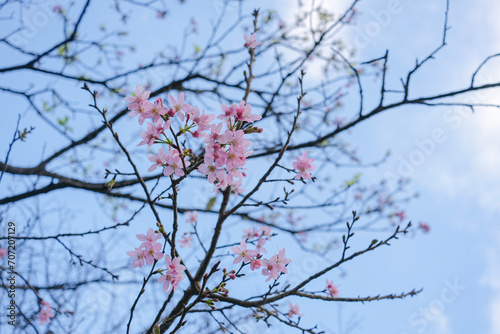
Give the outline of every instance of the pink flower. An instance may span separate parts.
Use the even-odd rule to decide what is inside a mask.
[[[266,239],[262,238],[260,240],[259,238],[256,248],[256,252],[257,250],[259,254],[266,254],[267,252],[265,248],[264,249],[264,245],[266,241]]]
[[[244,34],[245,44],[243,45],[247,48],[254,48],[263,43],[260,42],[255,40],[257,39],[256,33],[253,33],[250,37],[246,34]]]
[[[430,231],[430,227],[429,224],[422,222],[420,222],[418,227],[425,233],[428,233]],[[0,257],[1,259],[1,255]]]
[[[338,295],[338,287],[332,283],[334,282],[327,279],[326,282],[327,284],[325,289],[327,290],[328,294],[332,297],[337,297]]]
[[[267,226],[264,226],[261,228],[262,232],[262,237],[270,238],[272,234],[271,229],[271,228]]]
[[[60,13],[63,11],[62,7],[59,5],[55,5],[53,8],[53,12]]]
[[[155,243],[163,236],[157,232],[156,234],[152,228],[149,228],[146,235],[142,234],[137,234],[136,236],[139,241],[143,241],[143,243],[139,246],[140,248],[145,247],[145,246],[147,242],[155,244],[153,243]]]
[[[261,271],[264,276],[270,276],[266,280],[266,282],[272,279],[277,279],[281,273],[288,273],[286,266],[287,264],[291,263],[291,259],[285,258],[285,249],[278,249],[278,253],[274,255],[269,259],[263,259],[261,262],[265,268]]]
[[[3,257],[8,255],[8,250],[4,248],[1,248],[0,246],[0,259],[4,258]]]
[[[274,261],[276,260],[271,258],[270,260],[264,259],[261,260],[261,264],[264,268],[262,270],[262,275],[267,276],[266,282],[272,279],[277,279],[281,273],[281,266]]]
[[[260,234],[258,230],[254,230],[253,227],[251,227],[247,230],[243,229],[242,232],[244,233],[242,236],[242,238],[243,240],[248,239],[252,239],[255,237],[260,237]]]
[[[148,159],[153,163],[148,170],[148,172],[152,172],[153,171],[158,167],[163,167],[166,162],[167,158],[167,155],[163,147],[161,147],[157,155],[151,154],[148,155]]]
[[[147,126],[147,131],[142,132],[140,136],[144,139],[137,145],[139,146],[143,145],[148,144],[148,146],[152,146],[155,142],[155,141],[160,139],[162,134],[170,127],[171,121],[172,120],[166,120],[168,121],[164,122],[160,119],[156,124],[148,123]]]
[[[235,122],[239,121],[253,123],[253,122],[262,118],[260,115],[254,114],[251,113],[251,106],[244,101],[242,101],[238,104],[234,103],[230,106],[223,104],[221,106],[223,113],[218,116],[217,118],[225,121],[228,127],[232,127]]]
[[[260,259],[256,258],[252,260],[250,264],[250,267],[252,271],[257,270],[261,267],[262,264],[261,263]]]
[[[163,282],[163,290],[166,292],[170,292],[177,289],[179,282],[183,280],[185,277],[183,274],[186,268],[180,264],[181,259],[182,258],[178,257],[172,260],[169,255],[165,255],[165,261],[167,266],[166,269],[166,273],[162,275],[158,280],[159,282]]]
[[[143,252],[145,259],[147,265],[152,265],[155,260],[159,260],[163,257],[163,253],[161,251],[162,247],[162,243],[156,243],[154,244],[150,242],[146,242],[144,246],[145,246],[145,248]]]
[[[47,322],[50,323],[52,318],[54,318],[54,314],[52,312],[51,306],[48,302],[44,301],[42,301],[42,304],[41,309],[39,314],[37,314],[37,318],[39,319],[40,323],[40,325],[42,325]]]
[[[219,143],[213,143],[215,144],[210,144],[206,146],[205,152],[204,163],[207,165],[211,165],[215,163],[216,168],[217,167],[223,167],[229,155],[221,146]]]
[[[211,124],[210,129],[210,133],[205,136],[204,141],[206,143],[213,146],[218,139],[219,138],[222,127],[222,123],[220,123],[216,125],[215,124]]]
[[[165,176],[169,176],[173,174],[177,175],[178,176],[182,176],[185,174],[183,168],[184,168],[183,163],[178,150],[174,149],[169,152],[170,153],[165,155],[165,161],[164,159],[165,165],[166,165],[163,173]],[[184,159],[184,163],[187,168],[190,164],[190,162]]]
[[[163,102],[161,98],[157,98],[154,103],[154,104],[150,109],[143,113],[139,116],[139,120],[143,119],[152,118],[154,123],[158,122],[161,116],[166,115],[168,111],[168,110],[165,106],[164,108]]]
[[[245,150],[249,147],[251,143],[248,139],[244,138],[244,130],[240,130],[232,131],[228,129],[220,136],[219,141],[220,144],[230,144],[236,154],[236,152],[243,154]]]
[[[280,251],[278,247],[278,253],[279,254],[275,254],[271,259],[275,258],[275,262],[282,267],[281,268],[280,270],[284,273],[288,273],[287,268],[286,270],[286,265],[292,262],[291,259],[287,258],[285,258],[285,249],[281,249]]]
[[[393,216],[395,216],[399,217],[399,221],[402,222],[406,217],[405,211],[403,209],[402,211],[394,213],[393,212]]]
[[[165,254],[165,259],[167,270],[173,272],[177,273],[181,273],[187,268],[179,263],[182,261],[180,257],[175,258],[172,260],[170,256],[167,254],[166,256]]]
[[[258,256],[258,252],[254,250],[249,250],[248,251],[246,242],[242,240],[240,243],[240,247],[236,246],[232,247],[231,250],[233,252],[238,256],[234,259],[233,264],[240,263],[243,259],[243,263],[247,263],[251,261],[251,259]]]
[[[145,252],[139,248],[135,248],[135,251],[128,251],[126,254],[129,256],[134,258],[134,260],[132,262],[132,268],[138,268],[136,267],[142,268],[143,264],[144,266],[145,258]]]
[[[259,120],[263,117],[261,116],[256,114],[252,114],[251,111],[251,106],[244,101],[241,101],[239,105],[236,109],[236,116],[235,120],[238,121],[242,121],[252,123],[255,121]]]
[[[316,166],[312,164],[315,160],[307,157],[307,151],[304,151],[300,157],[297,156],[295,157],[296,161],[292,164],[294,169],[298,171],[298,172],[294,179],[298,179],[303,178],[307,180],[311,180],[311,176],[310,172],[316,169]]]
[[[300,313],[299,305],[297,304],[294,305],[291,303],[288,304],[289,308],[289,312],[287,314],[288,317],[290,318],[295,315],[299,316],[299,317],[303,315]]]
[[[191,240],[192,242],[192,237],[190,236],[186,233],[184,233],[184,235],[178,241],[179,244],[181,248],[187,247],[190,248],[192,247]]]
[[[226,181],[226,174],[225,170],[216,167],[216,166],[212,165],[206,166],[208,165],[203,164],[198,167],[198,171],[202,174],[206,175],[208,177],[208,181],[209,183],[213,183],[217,180],[220,184],[221,183]]]
[[[179,118],[183,123],[185,119],[183,112],[182,114],[181,110],[189,110],[190,106],[189,105],[184,103],[184,93],[182,92],[178,95],[177,99],[175,98],[170,94],[168,95],[168,99],[170,104],[177,114]]]
[[[210,129],[211,125],[210,123],[215,119],[215,115],[209,114],[205,114],[205,109],[201,114],[198,107],[194,106],[187,110],[186,113],[190,117],[193,122],[198,128],[197,132],[201,132]]]
[[[194,225],[197,221],[198,220],[197,211],[189,211],[187,212],[186,213],[187,217],[186,222],[192,225]]]
[[[144,112],[148,110],[153,107],[153,104],[147,101],[149,97],[151,92],[147,91],[143,92],[143,89],[141,85],[136,85],[135,96],[128,96],[123,99],[128,103],[128,107],[131,111],[128,116],[135,116]],[[142,124],[142,122],[139,123]]]

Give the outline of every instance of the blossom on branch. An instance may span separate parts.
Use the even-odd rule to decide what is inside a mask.
[[[47,302],[43,300],[42,299],[41,305],[42,303],[41,309],[39,314],[37,314],[37,318],[39,319],[40,323],[40,325],[47,323],[45,322],[50,323],[52,318],[54,318],[54,314],[52,313],[52,309],[50,304]]]
[[[307,155],[307,151],[304,151],[301,156],[301,157],[296,156],[295,159],[296,160],[292,165],[294,169],[298,171],[298,172],[294,179],[298,179],[303,178],[306,180],[311,180],[311,176],[310,172],[316,169],[316,166],[312,164],[315,160],[312,158],[308,158]]]
[[[257,38],[256,33],[254,33],[250,36],[249,36],[246,34],[244,34],[245,43],[244,45],[246,48],[253,49],[262,44],[262,42],[256,40]]]

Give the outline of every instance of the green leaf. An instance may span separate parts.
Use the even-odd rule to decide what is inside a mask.
[[[216,197],[211,197],[213,198],[210,198],[206,206],[206,210],[211,210],[215,203],[216,199]]]
[[[66,116],[64,119],[60,118],[57,119],[58,123],[63,126],[68,122],[69,118]]]

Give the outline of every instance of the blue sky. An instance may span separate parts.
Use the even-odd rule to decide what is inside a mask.
[[[500,178],[498,174],[500,163],[500,117],[497,109],[480,109],[474,114],[462,109],[406,107],[391,111],[356,127],[349,138],[358,146],[361,158],[374,159],[390,148],[391,156],[386,164],[368,173],[374,177],[401,173],[401,167],[415,161],[408,176],[412,178],[411,189],[419,193],[420,197],[408,205],[407,216],[415,222],[424,221],[430,224],[431,232],[425,235],[419,234],[394,242],[392,246],[362,257],[333,276],[340,284],[342,297],[406,291],[421,287],[425,290],[417,297],[402,300],[337,306],[332,304],[304,302],[302,309],[307,311],[304,321],[322,324],[328,333],[339,332],[339,326],[345,329],[352,319],[358,319],[356,328],[351,333],[397,333],[462,334],[475,333],[500,334]],[[417,56],[420,60],[440,43],[446,1],[427,0],[417,1],[361,1],[357,26],[345,33],[346,41],[359,44],[359,60],[366,60],[381,56],[389,48],[390,54],[388,85],[399,88],[399,78],[412,68]],[[500,51],[500,23],[495,15],[500,9],[500,3],[490,0],[475,1],[451,0],[449,21],[448,44],[414,79],[414,97],[468,86],[471,74],[485,57]],[[156,43],[167,35],[174,45],[179,38],[172,31],[155,29],[159,34],[132,33],[131,38],[138,40],[137,60],[148,55],[147,45]],[[34,141],[13,152],[12,161],[29,163],[30,155],[40,157],[45,131],[42,126],[34,135]],[[192,16],[205,15],[208,19],[221,8],[217,0],[175,17],[172,23],[188,21]],[[292,18],[295,8],[287,0],[271,2],[254,1],[249,8],[275,6],[284,18]],[[498,62],[492,61],[477,78],[481,82],[500,81],[500,73],[497,69]],[[30,42],[34,48],[45,44],[57,27],[48,23]],[[1,143],[7,143],[18,112],[5,115],[4,131],[0,135]],[[312,260],[322,264],[323,259],[305,259],[290,268],[291,273],[300,273]],[[474,96],[482,102],[500,103],[496,91]],[[75,86],[67,90],[78,90],[74,102],[83,107],[87,104],[86,95]],[[324,1],[335,12],[347,5],[347,0]],[[320,80],[320,72],[312,66],[308,69],[308,80]],[[138,24],[149,25],[150,15],[136,17]],[[9,82],[14,86],[23,84],[23,78],[18,77]],[[94,19],[97,24],[104,15],[95,13]],[[93,221],[105,216],[96,211]],[[341,326],[337,317],[340,307],[342,313]],[[161,82],[161,72],[152,75]],[[13,107],[19,102],[11,98],[10,102]],[[128,241],[135,239],[128,231]],[[81,205],[79,213],[84,212],[85,206]],[[377,98],[368,94],[366,100]],[[436,142],[436,130],[441,134]],[[203,40],[203,30],[198,39]],[[207,23],[200,19],[200,26]]]

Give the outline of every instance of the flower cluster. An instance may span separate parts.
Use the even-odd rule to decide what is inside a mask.
[[[241,190],[239,188],[245,173],[241,171],[246,163],[246,158],[253,152],[248,150],[251,142],[243,136],[247,133],[260,130],[253,127],[248,127],[244,130],[240,128],[243,123],[252,123],[257,120],[261,119],[261,115],[251,114],[251,106],[242,101],[238,104],[234,103],[230,106],[223,104],[221,105],[222,113],[217,118],[224,122],[216,125],[212,124],[210,127],[210,133],[204,137],[205,147],[204,163],[198,167],[198,171],[207,176],[209,183],[214,183],[215,187],[223,190],[228,186],[233,186],[236,194]],[[222,131],[223,124],[226,125],[226,130]]]
[[[238,104],[234,103],[229,106],[221,104],[222,111],[218,116],[201,111],[197,106],[192,106],[184,102],[184,93],[180,93],[176,99],[169,93],[168,98],[170,107],[165,107],[161,98],[157,98],[154,103],[148,102],[151,91],[146,91],[138,84],[134,94],[125,98],[130,111],[129,116],[137,116],[141,125],[149,118],[153,121],[147,124],[147,130],[141,133],[142,141],[138,144],[151,146],[155,143],[168,144],[168,149],[161,148],[157,154],[148,154],[148,159],[153,163],[147,172],[151,172],[159,167],[163,169],[163,175],[183,177],[191,163],[188,159],[193,151],[181,147],[178,138],[183,135],[188,135],[198,139],[203,139],[205,150],[203,158],[203,163],[198,166],[197,170],[208,178],[209,182],[215,185],[215,189],[225,190],[230,185],[236,194],[242,191],[240,187],[244,176],[244,167],[247,157],[253,152],[248,149],[251,143],[244,135],[255,132],[261,132],[262,130],[248,124],[261,119],[260,115],[252,114],[252,107],[244,101]],[[182,124],[176,134],[172,128],[172,123],[175,118]],[[170,129],[170,135],[166,134]],[[217,119],[218,123],[213,122]]]
[[[40,325],[42,325],[47,322],[50,323],[52,318],[54,318],[54,314],[52,313],[52,309],[50,304],[47,302],[43,300],[42,299],[41,305],[42,303],[41,309],[39,314],[37,314],[37,318],[39,319],[40,323]]]
[[[152,228],[149,228],[146,235],[142,234],[137,234],[136,236],[139,241],[143,241],[141,245],[133,251],[128,251],[127,254],[135,259],[132,262],[132,268],[141,268],[144,264],[151,265],[155,260],[159,260],[163,257],[163,253],[161,252],[162,244],[157,241],[162,237],[161,234],[156,234]]]
[[[252,226],[247,230],[243,230],[243,235],[239,247],[235,246],[231,248],[232,252],[237,255],[233,262],[235,264],[243,261],[243,264],[250,263],[250,267],[252,271],[260,269],[262,266],[262,275],[267,276],[266,282],[272,279],[276,279],[283,273],[288,273],[286,266],[287,264],[291,263],[291,260],[285,257],[285,249],[278,249],[278,253],[275,254],[268,259],[262,257],[267,252],[264,245],[271,236],[271,229],[265,225],[261,230],[254,230]],[[248,249],[247,240],[252,240],[257,242],[256,248],[254,250]],[[253,240],[255,238],[259,238],[257,240]]]
[[[163,290],[169,293],[173,290],[176,290],[180,281],[181,281],[186,277],[182,274],[185,270],[187,268],[180,263],[182,258],[178,257],[172,260],[169,255],[165,255],[166,271],[162,271],[162,275],[158,280],[159,282],[163,282]]]
[[[156,233],[151,227],[145,234],[136,234],[137,239],[142,242],[140,246],[133,251],[128,251],[127,255],[134,258],[132,262],[132,268],[141,268],[144,264],[149,265],[153,264],[155,260],[159,260],[163,258],[162,245],[158,240],[163,236]],[[185,277],[182,273],[185,271],[186,267],[180,264],[181,258],[179,257],[172,259],[169,255],[165,255],[166,269],[161,269],[157,271],[162,274],[158,281],[163,282],[163,287],[164,291],[169,291],[176,290],[178,285]],[[184,235],[185,241],[184,239],[185,246],[190,246],[191,237],[186,238]]]

